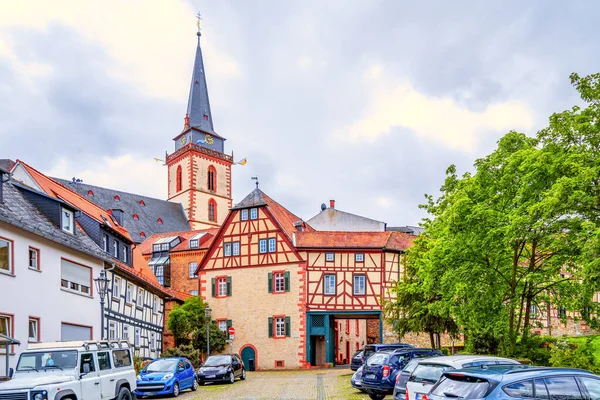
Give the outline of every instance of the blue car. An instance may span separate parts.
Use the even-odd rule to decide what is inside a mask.
[[[503,400],[526,399],[600,399],[600,377],[590,372],[583,370],[564,368],[513,366],[503,366],[484,366],[458,370],[446,371],[432,389],[428,395],[423,395],[423,399],[435,400],[450,399],[454,400],[475,399]]]
[[[135,392],[136,396],[140,397],[166,395],[178,396],[182,390],[189,389],[196,391],[198,387],[195,374],[195,370],[189,360],[185,358],[160,358],[151,362],[142,369],[137,377],[137,388]]]

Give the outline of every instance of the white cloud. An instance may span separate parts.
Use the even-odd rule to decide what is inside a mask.
[[[479,136],[490,131],[529,130],[534,126],[534,116],[528,105],[522,101],[514,100],[489,105],[486,109],[480,112],[472,111],[458,104],[450,97],[431,97],[419,92],[407,81],[389,85],[397,80],[384,75],[381,66],[376,65],[369,68],[364,74],[365,84],[373,88],[362,116],[344,129],[344,137],[349,137],[355,142],[374,141],[387,134],[395,127],[401,127],[409,129],[425,140],[438,142],[449,148],[471,152],[476,149]]]
[[[42,171],[47,175],[67,179],[74,177],[81,179],[88,184],[134,193],[139,193],[147,196],[166,199],[167,195],[167,190],[165,182],[167,182],[167,167],[161,162],[156,162],[150,158],[135,156],[129,154],[114,158],[104,158],[101,163],[94,165],[87,169],[79,170],[72,160],[61,159],[50,171]]]
[[[179,101],[186,98],[188,87],[181,85],[181,77],[189,78],[192,66],[193,48],[196,40],[194,19],[195,11],[183,0],[164,1],[160,0],[131,1],[109,0],[96,1],[58,0],[51,2],[43,0],[25,0],[6,3],[0,6],[0,27],[17,27],[42,30],[47,28],[49,23],[61,23],[75,30],[84,37],[102,44],[108,54],[121,65],[112,72],[117,77],[135,84],[142,92],[148,95],[173,99]],[[204,57],[210,59],[212,80],[220,77],[233,78],[240,77],[241,73],[236,61],[221,48],[217,51],[211,43],[210,35],[202,36]],[[0,54],[11,52],[5,44],[0,43]]]

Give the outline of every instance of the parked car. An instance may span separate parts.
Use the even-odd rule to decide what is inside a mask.
[[[154,360],[148,364],[142,369],[137,377],[137,387],[135,394],[139,397],[166,395],[178,396],[182,390],[190,389],[195,392],[198,387],[193,366],[187,358],[179,357],[174,357],[170,358],[159,358]]]
[[[404,348],[415,348],[412,345],[404,343],[393,343],[391,344],[369,344],[364,347],[363,352],[363,363],[372,355],[377,352],[385,350],[394,350]]]
[[[432,400],[453,399],[513,399],[517,398],[526,399],[600,399],[600,377],[587,371],[567,368],[535,367],[525,367],[517,368],[505,366],[492,366],[487,368],[471,368],[463,370],[449,371],[444,372],[439,382],[432,388],[428,398]]]
[[[362,374],[363,366],[360,366],[353,375],[351,379],[351,384],[354,388],[359,390],[363,392],[365,392],[364,388],[362,386]]]
[[[59,399],[65,398],[80,399],[94,398],[113,399],[131,399],[132,395],[130,389],[135,391],[136,379],[132,353],[128,341],[78,341],[66,342],[30,343],[27,350],[21,353],[14,373],[11,380],[0,383],[0,399],[20,400]]]
[[[405,366],[414,358],[419,358],[437,356],[444,356],[439,350],[429,349],[403,348],[390,351],[389,350],[376,353],[369,357],[364,366],[361,381],[362,386],[372,399],[382,399],[388,394],[393,394],[396,377]]]
[[[393,395],[394,400],[405,400],[406,384],[410,376],[419,363],[423,360],[427,360],[427,358],[416,358],[407,363],[405,367],[396,375],[396,379],[394,388]]]
[[[426,400],[422,397],[427,394],[440,378],[444,372],[451,370],[480,366],[501,365],[512,365],[519,364],[517,361],[505,358],[486,356],[461,355],[457,356],[452,356],[438,357],[420,362],[412,373],[408,380],[406,387],[405,400]]]
[[[352,371],[357,371],[360,366],[362,366],[363,362],[363,349],[361,349],[354,353],[353,357],[352,355],[350,366]]]
[[[246,371],[243,363],[238,354],[222,354],[208,357],[207,361],[197,370],[197,379],[199,384],[202,385],[209,382],[224,382],[233,384],[236,378],[243,380],[246,380]]]

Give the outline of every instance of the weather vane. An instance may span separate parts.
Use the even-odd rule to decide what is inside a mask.
[[[253,176],[255,177],[251,177],[251,179],[256,181],[256,186],[258,189],[259,185],[258,176]]]
[[[196,24],[198,29],[197,34],[200,35],[201,33],[200,21],[202,20],[200,12],[198,12],[196,16],[197,20]]]

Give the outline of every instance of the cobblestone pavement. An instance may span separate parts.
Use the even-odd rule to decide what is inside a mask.
[[[268,399],[277,400],[282,399],[323,400],[344,399],[355,400],[359,399],[369,400],[368,396],[351,387],[350,380],[353,372],[349,369],[330,369],[303,371],[285,371],[249,372],[245,381],[236,380],[235,384],[212,384],[199,387],[197,392],[184,391],[178,399],[187,400],[216,400],[243,399],[247,400],[262,399]]]

